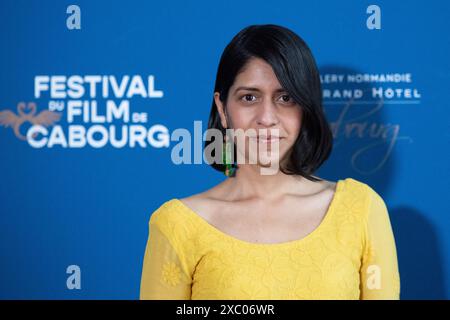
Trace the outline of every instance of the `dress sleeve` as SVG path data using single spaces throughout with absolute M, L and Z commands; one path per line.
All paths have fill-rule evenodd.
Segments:
M 149 234 L 144 255 L 140 289 L 140 300 L 186 300 L 191 299 L 191 278 L 183 268 L 181 261 L 169 237 L 165 235 L 160 227 L 153 221 L 154 219 L 150 219 L 149 226 Z
M 397 254 L 394 236 L 387 208 L 381 196 L 369 187 L 369 200 L 368 211 L 365 221 L 365 226 L 364 249 L 360 273 L 361 279 L 361 283 L 360 298 L 366 300 L 372 299 L 381 300 L 396 300 L 400 299 L 400 280 L 398 268 Z

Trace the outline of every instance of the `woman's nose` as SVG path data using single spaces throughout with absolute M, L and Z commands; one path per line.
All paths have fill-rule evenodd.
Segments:
M 277 114 L 276 106 L 272 101 L 268 101 L 268 102 L 263 103 L 259 109 L 258 108 L 257 121 L 258 125 L 261 125 L 266 127 L 270 127 L 274 125 L 278 124 L 279 120 Z

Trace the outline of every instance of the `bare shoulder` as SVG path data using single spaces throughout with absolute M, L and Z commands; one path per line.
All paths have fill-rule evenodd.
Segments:
M 307 185 L 305 189 L 310 190 L 311 194 L 311 195 L 330 194 L 334 194 L 334 190 L 335 191 L 337 186 L 337 182 L 323 179 L 320 180 L 322 181 L 315 181 L 317 182 L 308 181 L 309 185 Z
M 337 182 L 336 181 L 322 180 L 321 183 L 324 189 L 329 189 L 334 190 L 337 184 Z
M 220 198 L 217 194 L 220 187 L 219 185 L 208 190 L 195 194 L 185 197 L 179 199 L 183 204 L 202 217 L 207 218 L 213 214 L 214 210 L 217 206 Z
M 337 182 L 325 180 L 323 178 L 322 180 L 318 182 L 314 182 L 310 189 L 311 191 L 311 197 L 312 201 L 320 205 L 320 204 L 325 205 L 329 204 L 330 202 L 333 198 L 335 194 L 337 186 Z
M 208 200 L 203 191 L 202 193 L 194 194 L 193 195 L 182 198 L 179 198 L 180 201 L 187 206 L 194 210 L 199 208 L 205 205 Z

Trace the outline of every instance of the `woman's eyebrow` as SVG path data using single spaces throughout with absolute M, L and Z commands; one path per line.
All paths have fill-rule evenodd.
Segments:
M 241 90 L 253 91 L 260 92 L 262 91 L 259 88 L 255 87 L 239 86 L 241 87 L 236 88 L 234 92 L 235 93 L 236 93 Z M 279 88 L 274 91 L 276 93 L 282 92 L 286 92 L 287 91 L 283 88 Z

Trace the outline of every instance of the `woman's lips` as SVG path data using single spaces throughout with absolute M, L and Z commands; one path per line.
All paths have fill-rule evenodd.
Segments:
M 259 142 L 266 143 L 273 143 L 277 141 L 279 141 L 283 139 L 283 137 L 258 137 L 255 139 Z

